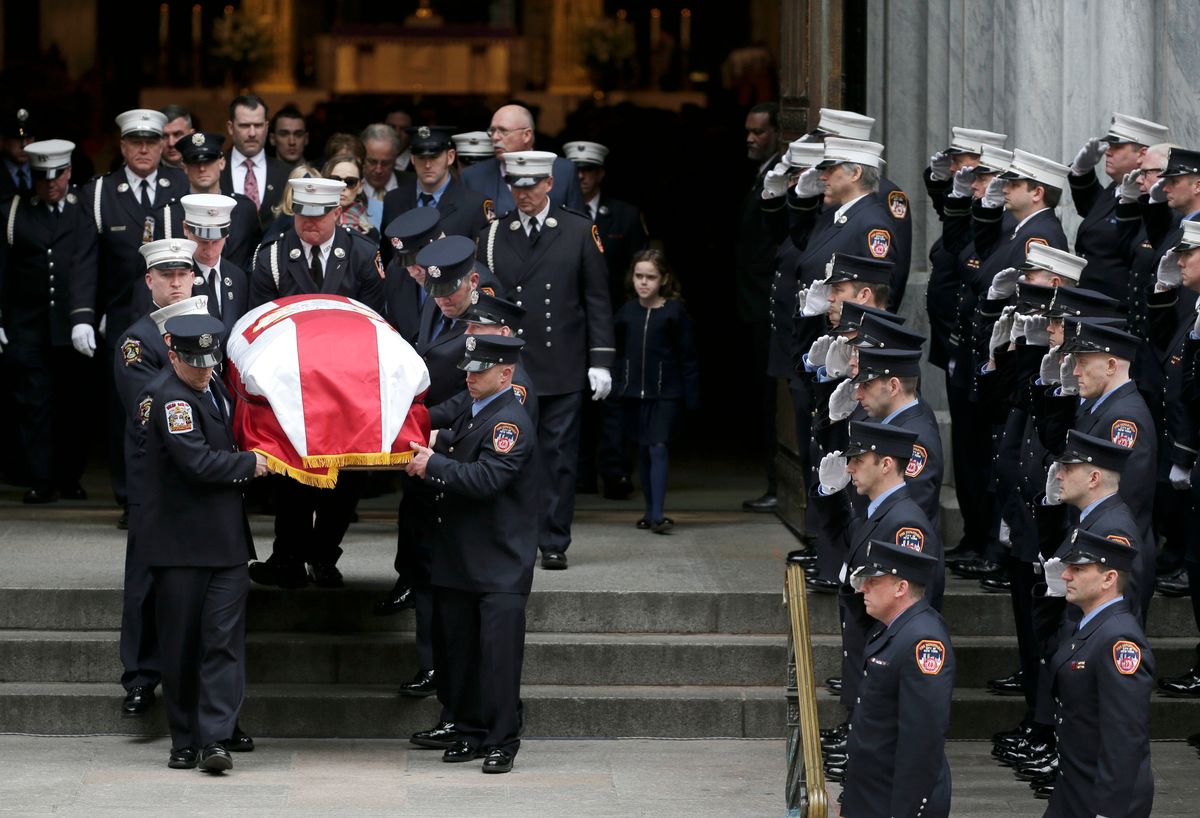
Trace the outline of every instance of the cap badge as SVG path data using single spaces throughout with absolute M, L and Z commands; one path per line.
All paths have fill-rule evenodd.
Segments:
M 315 193 L 317 189 L 316 186 L 310 183 L 304 186 L 305 193 Z
M 21 108 L 16 113 L 16 117 L 18 121 L 23 122 L 27 121 L 30 115 L 27 109 Z
M 479 300 L 479 290 L 472 290 L 470 296 L 470 301 L 472 305 L 477 304 Z
M 426 274 L 430 277 L 435 279 L 440 278 L 441 274 L 440 268 L 436 265 L 431 265 L 426 268 Z
M 199 346 L 203 349 L 209 348 L 212 344 L 212 337 L 210 333 L 205 333 L 199 336 L 198 341 Z
M 300 258 L 301 254 L 301 249 L 292 249 L 289 254 L 289 258 L 293 260 Z
M 219 211 L 214 208 L 210 208 L 206 210 L 206 215 L 213 217 L 217 216 Z
M 172 242 L 168 245 L 171 252 L 178 252 L 180 248 L 179 242 Z
M 345 257 L 345 250 L 339 247 L 334 249 L 334 256 L 340 259 Z
M 431 130 L 426 126 L 421 126 L 417 131 L 418 137 L 422 139 L 428 139 L 431 135 Z
M 150 117 L 147 113 L 141 113 L 138 118 L 142 121 L 149 121 Z
M 552 228 L 556 227 L 558 223 L 555 217 L 548 217 L 545 221 L 546 226 Z
M 398 238 L 394 238 L 392 241 L 393 247 L 398 250 L 404 249 L 404 244 L 402 240 Z
M 473 336 L 468 336 L 465 343 L 465 347 L 468 352 L 471 352 L 475 351 L 477 344 L 477 339 Z
M 205 142 L 205 138 L 203 133 L 198 132 L 191 135 L 191 143 L 196 146 L 203 146 Z

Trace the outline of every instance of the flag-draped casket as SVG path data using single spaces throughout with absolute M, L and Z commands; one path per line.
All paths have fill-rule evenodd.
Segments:
M 226 378 L 238 400 L 233 423 L 240 448 L 262 452 L 268 457 L 270 469 L 312 486 L 334 487 L 339 466 L 382 467 L 403 464 L 412 458 L 411 442 L 427 444 L 430 428 L 428 412 L 422 402 L 430 381 L 423 359 L 381 316 L 355 300 L 335 295 L 305 295 L 274 299 L 245 314 L 233 328 L 227 346 Z

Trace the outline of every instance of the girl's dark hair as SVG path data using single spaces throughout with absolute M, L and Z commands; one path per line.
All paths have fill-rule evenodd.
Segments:
M 626 289 L 630 296 L 635 296 L 635 291 L 633 285 L 633 270 L 639 262 L 648 262 L 654 265 L 662 278 L 660 293 L 666 299 L 681 299 L 681 286 L 679 280 L 674 271 L 667 262 L 665 255 L 661 250 L 653 249 L 647 249 L 638 252 L 633 255 L 626 277 Z

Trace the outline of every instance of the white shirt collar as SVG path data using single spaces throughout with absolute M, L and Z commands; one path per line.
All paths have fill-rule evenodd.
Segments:
M 265 151 L 261 151 L 253 157 L 245 157 L 236 147 L 231 149 L 231 163 L 232 167 L 242 167 L 247 158 L 256 168 L 265 166 Z
M 591 199 L 586 202 L 586 205 L 590 213 L 592 220 L 595 221 L 598 215 L 600 196 L 599 190 Z
M 546 204 L 540 212 L 536 216 L 539 226 L 539 230 L 545 226 L 546 219 L 550 210 L 550 203 L 548 199 Z M 518 211 L 520 220 L 523 227 L 528 234 L 530 228 L 530 219 L 533 218 L 522 211 Z
M 154 196 L 154 191 L 157 181 L 158 165 L 145 177 L 138 176 L 128 164 L 124 168 L 127 181 L 134 192 L 135 197 L 140 196 L 141 189 L 140 184 L 143 178 L 149 182 L 149 186 L 151 191 L 150 196 Z
M 865 193 L 843 204 L 835 211 L 834 218 L 835 223 L 839 219 L 857 202 L 866 196 L 870 195 L 870 193 Z
M 368 197 L 382 199 L 386 193 L 396 188 L 398 184 L 394 173 L 388 173 L 387 181 L 381 191 L 374 187 L 368 182 L 364 180 L 364 189 Z
M 323 270 L 328 266 L 332 245 L 336 237 L 338 228 L 335 228 L 333 235 L 325 242 L 320 245 L 320 253 Z M 307 263 L 311 267 L 311 258 L 312 246 L 306 243 L 301 240 L 305 258 Z

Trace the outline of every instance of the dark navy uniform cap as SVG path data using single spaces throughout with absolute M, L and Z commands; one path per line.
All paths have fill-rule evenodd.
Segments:
M 220 158 L 223 154 L 224 135 L 219 133 L 195 132 L 181 138 L 175 145 L 181 154 L 183 163 L 188 164 L 207 162 Z
M 913 446 L 918 440 L 918 433 L 899 427 L 875 422 L 859 421 L 850 421 L 849 426 L 849 440 L 847 449 L 843 454 L 848 457 L 869 453 L 873 453 L 883 456 L 888 456 L 906 461 L 912 458 Z
M 221 341 L 224 325 L 221 320 L 207 314 L 186 314 L 167 319 L 165 330 L 170 336 L 170 347 L 184 362 L 196 367 L 212 367 L 220 363 L 223 357 Z
M 1099 318 L 1065 318 L 1064 323 L 1064 340 L 1062 351 L 1066 353 L 1084 353 L 1101 352 L 1128 361 L 1134 360 L 1142 339 L 1111 325 L 1111 319 Z
M 520 351 L 524 344 L 522 339 L 510 336 L 492 335 L 466 335 L 464 343 L 464 357 L 458 365 L 458 369 L 470 372 L 480 372 L 498 365 L 508 365 L 517 363 Z
M 478 324 L 508 326 L 516 332 L 527 311 L 522 307 L 512 302 L 476 290 L 471 293 L 471 303 L 462 317 L 469 322 Z
M 435 207 L 417 207 L 409 210 L 394 219 L 385 227 L 384 235 L 391 243 L 404 266 L 413 265 L 418 252 L 433 241 L 445 237 L 439 226 L 440 214 Z
M 1170 148 L 1165 168 L 1160 174 L 1160 178 L 1164 178 L 1192 174 L 1200 174 L 1200 151 L 1178 148 Z
M 893 313 L 856 302 L 842 302 L 838 327 L 831 329 L 832 334 L 843 334 L 854 331 L 858 331 L 863 320 L 866 315 L 872 315 L 899 325 L 903 325 L 906 319 Z
M 855 570 L 853 574 L 856 578 L 864 578 L 892 575 L 925 586 L 931 582 L 937 565 L 937 559 L 926 553 L 880 540 L 869 540 L 864 564 Z
M 830 284 L 850 281 L 871 284 L 887 284 L 891 281 L 896 265 L 890 261 L 838 253 L 834 253 L 829 264 L 830 268 L 825 281 Z
M 1057 288 L 1018 281 L 1016 285 L 1017 305 L 1018 311 L 1024 314 L 1043 314 L 1051 308 Z
M 1068 431 L 1066 442 L 1063 451 L 1055 459 L 1058 463 L 1073 464 L 1085 463 L 1102 469 L 1119 472 L 1123 469 L 1132 451 L 1130 447 L 1121 446 L 1108 439 L 1094 436 L 1073 429 Z
M 1123 538 L 1111 538 L 1102 536 L 1090 531 L 1077 528 L 1071 535 L 1071 550 L 1061 561 L 1070 565 L 1101 564 L 1106 568 L 1127 572 L 1131 571 L 1138 551 Z
M 857 328 L 859 334 L 851 343 L 856 346 L 884 349 L 921 350 L 926 336 L 905 328 L 894 320 L 873 314 L 864 314 Z
M 457 128 L 450 126 L 433 126 L 424 125 L 415 127 L 408 127 L 404 129 L 411 141 L 410 149 L 413 156 L 436 156 L 455 146 L 452 136 Z
M 476 247 L 472 240 L 463 236 L 449 236 L 433 241 L 418 252 L 415 263 L 426 269 L 424 287 L 430 297 L 443 297 L 453 294 L 473 270 Z
M 860 347 L 858 351 L 858 371 L 852 383 L 863 383 L 879 378 L 902 377 L 912 377 L 920 374 L 921 350 L 875 348 L 871 347 Z
M 1075 318 L 1084 317 L 1125 319 L 1125 313 L 1120 302 L 1100 292 L 1083 288 L 1060 287 L 1055 292 L 1049 311 L 1050 317 L 1064 317 Z

